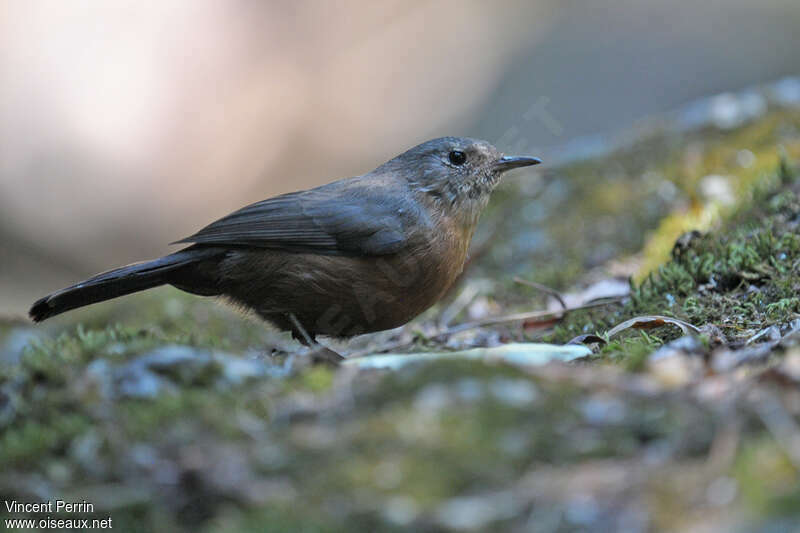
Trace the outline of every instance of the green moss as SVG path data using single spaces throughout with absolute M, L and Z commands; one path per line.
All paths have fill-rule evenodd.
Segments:
M 773 320 L 788 316 L 792 313 L 800 311 L 800 298 L 796 297 L 792 297 L 788 298 L 783 298 L 775 302 L 767 304 L 765 312 L 767 317 Z
M 55 457 L 61 455 L 74 437 L 80 434 L 90 426 L 89 418 L 78 414 L 62 413 L 58 415 L 43 421 L 32 419 L 27 420 L 13 430 L 4 431 L 0 439 L 0 464 L 8 466 L 28 466 L 33 465 L 43 456 Z
M 638 336 L 630 337 L 611 341 L 602 348 L 599 353 L 600 357 L 611 361 L 620 363 L 629 371 L 642 371 L 649 355 L 663 343 L 662 338 L 640 331 Z
M 619 308 L 608 310 L 596 310 L 572 314 L 547 340 L 562 343 L 581 333 L 595 333 L 602 336 L 613 326 L 635 316 L 656 314 L 676 317 L 698 326 L 713 324 L 719 326 L 730 340 L 742 339 L 770 325 L 788 323 L 800 309 L 800 300 L 796 295 L 799 289 L 797 266 L 800 261 L 800 237 L 797 232 L 796 221 L 800 215 L 800 202 L 794 182 L 787 181 L 785 163 L 781 163 L 775 171 L 753 187 L 758 191 L 753 200 L 729 215 L 726 225 L 711 232 L 689 236 L 673 249 L 671 259 L 651 272 L 642 282 L 633 286 L 629 302 Z M 640 368 L 644 356 L 662 342 L 678 335 L 678 329 L 664 329 L 664 336 L 617 340 L 604 347 L 600 353 L 612 360 L 623 362 L 628 369 Z

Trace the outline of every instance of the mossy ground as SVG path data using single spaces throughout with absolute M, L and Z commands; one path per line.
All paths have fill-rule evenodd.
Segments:
M 690 232 L 674 244 L 668 261 L 649 273 L 641 282 L 633 284 L 630 298 L 622 306 L 576 312 L 556 328 L 548 340 L 561 343 L 588 332 L 601 336 L 616 324 L 639 315 L 662 315 L 676 318 L 698 325 L 712 325 L 722 333 L 724 340 L 733 345 L 740 345 L 759 331 L 773 325 L 783 325 L 795 318 L 800 310 L 800 241 L 800 204 L 795 172 L 786 161 L 781 161 L 770 174 L 764 176 L 748 200 L 721 222 L 721 226 L 710 233 Z M 625 360 L 638 360 L 639 346 L 643 346 L 645 355 L 651 352 L 651 348 L 679 335 L 681 331 L 675 328 L 661 338 L 642 332 L 637 338 L 614 342 L 605 346 L 601 353 L 619 355 Z
M 523 367 L 467 361 L 408 366 L 392 373 L 288 364 L 296 345 L 231 311 L 171 290 L 159 290 L 81 311 L 34 331 L 19 321 L 7 321 L 0 331 L 0 347 L 22 333 L 39 336 L 22 351 L 3 351 L 0 366 L 0 494 L 5 501 L 87 500 L 95 504 L 94 518 L 111 516 L 118 531 L 372 531 L 499 530 L 526 531 L 674 531 L 701 525 L 720 531 L 791 528 L 800 523 L 800 488 L 796 420 L 800 410 L 798 391 L 800 350 L 787 340 L 774 344 L 769 357 L 724 372 L 712 364 L 724 351 L 763 345 L 746 342 L 774 324 L 783 335 L 800 311 L 800 201 L 792 163 L 800 154 L 800 113 L 784 110 L 732 131 L 705 130 L 679 136 L 651 135 L 622 151 L 557 170 L 560 181 L 541 190 L 501 192 L 486 223 L 498 239 L 467 273 L 495 280 L 485 300 L 497 312 L 537 308 L 541 295 L 509 281 L 515 273 L 563 288 L 605 261 L 644 249 L 644 265 L 661 265 L 633 284 L 631 296 L 621 304 L 572 313 L 550 331 L 530 333 L 517 324 L 482 329 L 504 340 L 541 339 L 560 343 L 582 334 L 604 335 L 616 324 L 638 315 L 667 315 L 707 328 L 697 354 L 673 356 L 682 364 L 699 364 L 699 373 L 678 385 L 665 383 L 652 368 L 652 352 L 681 334 L 677 327 L 624 332 L 581 363 Z M 188 346 L 205 362 L 162 362 L 144 374 L 159 385 L 156 393 L 126 394 L 126 386 L 153 351 Z M 722 206 L 695 193 L 704 176 L 724 173 L 740 201 Z M 256 361 L 265 372 L 233 379 L 226 364 Z M 673 243 L 700 218 L 702 234 Z M 425 331 L 441 307 L 409 327 Z M 536 205 L 560 206 L 557 215 L 535 211 Z M 525 254 L 530 239 L 540 240 L 536 253 Z M 434 347 L 441 341 L 429 338 L 419 346 Z

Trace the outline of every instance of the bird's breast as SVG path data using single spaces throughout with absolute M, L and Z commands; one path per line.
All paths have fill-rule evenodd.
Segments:
M 466 260 L 474 226 L 467 226 L 450 217 L 442 217 L 437 222 L 435 231 L 430 234 L 428 242 L 421 245 L 422 251 L 414 254 L 426 258 L 422 268 L 424 281 L 427 290 L 435 294 L 435 299 L 433 303 L 445 293 L 462 272 Z

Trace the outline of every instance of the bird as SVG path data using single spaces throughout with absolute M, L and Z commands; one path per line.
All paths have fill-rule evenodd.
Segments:
M 102 273 L 37 300 L 28 313 L 36 323 L 73 309 L 163 285 L 170 285 L 194 295 L 220 297 L 255 314 L 309 346 L 319 335 L 342 338 L 400 327 L 436 303 L 460 276 L 468 256 L 468 250 L 480 216 L 505 171 L 542 163 L 536 157 L 506 156 L 487 141 L 461 137 L 441 137 L 418 145 L 362 175 L 338 180 L 319 187 L 283 194 L 244 207 L 171 244 L 182 244 L 186 247 L 154 260 L 136 263 Z

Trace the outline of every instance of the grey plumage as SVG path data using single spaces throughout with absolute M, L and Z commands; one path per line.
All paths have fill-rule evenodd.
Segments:
M 392 182 L 376 183 L 368 177 L 358 177 L 338 181 L 310 190 L 290 193 L 249 205 L 207 226 L 191 236 L 176 242 L 186 243 L 227 245 L 340 255 L 383 255 L 397 252 L 402 248 L 409 233 L 421 224 L 429 222 L 417 203 L 411 200 L 402 186 Z
M 346 336 L 399 326 L 434 304 L 460 275 L 477 221 L 503 171 L 540 162 L 534 158 L 505 157 L 487 142 L 449 136 L 420 144 L 362 176 L 336 181 L 317 188 L 286 194 L 244 207 L 177 242 L 191 246 L 161 258 L 112 270 L 38 300 L 29 311 L 33 320 L 40 321 L 68 310 L 168 283 L 193 294 L 221 296 L 249 308 L 277 326 L 300 336 L 290 316 L 294 315 L 307 333 Z

